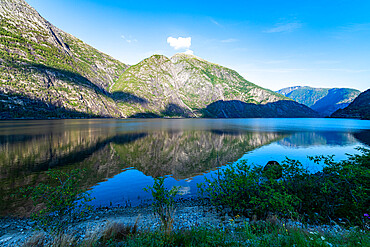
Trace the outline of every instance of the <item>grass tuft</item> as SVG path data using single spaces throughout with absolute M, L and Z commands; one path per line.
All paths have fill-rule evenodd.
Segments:
M 105 228 L 102 233 L 102 236 L 100 237 L 100 241 L 104 243 L 111 241 L 120 242 L 125 240 L 130 237 L 135 236 L 133 235 L 138 234 L 138 221 L 139 217 L 138 216 L 134 225 L 127 225 L 121 222 L 109 222 Z
M 33 247 L 44 246 L 46 241 L 46 237 L 45 233 L 41 232 L 35 232 L 23 245 L 23 247 Z

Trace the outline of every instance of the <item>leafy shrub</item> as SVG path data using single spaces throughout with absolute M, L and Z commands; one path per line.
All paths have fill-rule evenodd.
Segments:
M 332 156 L 326 157 L 322 156 L 310 157 L 310 159 L 317 163 L 324 163 L 324 167 L 322 173 L 312 174 L 310 177 L 311 183 L 306 186 L 306 190 L 315 192 L 314 198 L 307 198 L 307 193 L 305 198 L 306 204 L 312 206 L 312 200 L 316 200 L 317 204 L 312 210 L 322 216 L 329 220 L 332 219 L 343 218 L 350 222 L 357 223 L 363 222 L 363 216 L 370 204 L 370 149 L 358 148 L 362 155 L 348 155 L 347 160 L 335 163 Z M 310 207 L 306 206 L 305 210 L 309 210 Z
M 146 192 L 150 191 L 152 195 L 154 200 L 152 205 L 154 210 L 155 215 L 159 217 L 162 225 L 162 229 L 169 233 L 172 230 L 174 218 L 173 217 L 175 210 L 174 205 L 175 201 L 174 199 L 178 192 L 178 187 L 175 187 L 169 190 L 164 187 L 164 182 L 165 178 L 162 177 L 154 179 L 154 185 L 144 189 Z
M 51 178 L 49 184 L 41 183 L 34 187 L 30 187 L 21 190 L 22 197 L 30 197 L 33 201 L 35 205 L 43 204 L 43 208 L 31 215 L 32 219 L 36 221 L 38 228 L 51 233 L 58 233 L 62 231 L 64 227 L 76 217 L 83 217 L 86 211 L 91 209 L 86 203 L 92 200 L 89 194 L 80 187 L 80 183 L 84 170 L 77 169 L 67 173 L 60 170 L 51 170 L 47 171 L 47 175 Z
M 235 165 L 230 165 L 219 171 L 217 175 L 207 179 L 205 184 L 198 184 L 201 195 L 213 205 L 222 208 L 230 208 L 234 214 L 243 214 L 247 216 L 256 215 L 260 217 L 265 217 L 270 213 L 284 217 L 298 213 L 306 219 L 315 222 L 328 222 L 341 219 L 352 223 L 366 225 L 363 215 L 367 212 L 370 201 L 370 150 L 359 148 L 362 154 L 358 155 L 349 155 L 347 159 L 336 163 L 332 156 L 323 156 L 309 157 L 313 161 L 324 165 L 322 172 L 312 174 L 303 168 L 301 162 L 287 158 L 282 163 L 282 177 L 279 179 L 265 178 L 261 166 L 250 167 L 244 160 Z
M 248 216 L 256 215 L 260 217 L 265 217 L 270 213 L 286 216 L 294 211 L 295 206 L 299 199 L 294 195 L 289 194 L 282 180 L 278 180 L 271 178 L 267 178 L 263 176 L 263 168 L 259 166 L 250 167 L 245 160 L 234 165 L 230 165 L 218 172 L 217 176 L 214 176 L 209 179 L 205 178 L 206 184 L 197 184 L 202 196 L 210 201 L 212 205 L 224 208 L 230 208 L 233 214 L 241 214 Z

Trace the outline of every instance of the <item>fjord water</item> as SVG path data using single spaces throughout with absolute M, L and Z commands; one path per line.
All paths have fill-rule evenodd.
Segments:
M 335 155 L 336 160 L 346 159 L 346 154 L 358 153 L 356 147 L 370 147 L 370 121 L 346 119 L 131 119 L 125 120 L 103 119 L 83 120 L 33 120 L 5 121 L 0 122 L 0 215 L 15 214 L 27 214 L 32 208 L 32 202 L 15 200 L 10 196 L 23 186 L 33 186 L 39 182 L 44 182 L 48 179 L 45 173 L 48 169 L 61 169 L 66 171 L 78 168 L 87 170 L 81 186 L 90 190 L 95 199 L 92 204 L 98 206 L 136 205 L 149 199 L 150 195 L 142 189 L 153 183 L 153 177 L 167 176 L 166 187 L 181 186 L 182 197 L 193 197 L 197 195 L 197 183 L 203 182 L 205 176 L 210 176 L 225 165 L 246 159 L 249 163 L 265 165 L 269 160 L 283 161 L 286 157 L 299 160 L 313 173 L 323 168 L 309 161 L 306 155 Z

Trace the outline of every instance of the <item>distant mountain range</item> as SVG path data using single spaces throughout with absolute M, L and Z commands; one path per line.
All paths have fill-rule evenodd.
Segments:
M 295 86 L 281 89 L 276 92 L 281 94 L 309 107 L 314 110 L 318 112 L 322 116 L 330 116 L 334 112 L 339 109 L 345 108 L 361 93 L 359 90 L 347 88 L 316 88 L 305 86 Z
M 352 118 L 365 119 L 370 120 L 370 89 L 369 89 L 359 95 L 354 101 L 345 108 L 344 109 L 340 109 L 333 113 L 331 117 L 340 118 Z

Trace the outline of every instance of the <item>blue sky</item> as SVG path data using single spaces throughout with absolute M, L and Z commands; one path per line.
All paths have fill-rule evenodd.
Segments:
M 234 69 L 248 80 L 261 86 L 274 90 L 289 86 L 302 85 L 317 87 L 351 87 L 362 91 L 370 88 L 370 0 L 312 0 L 278 1 L 274 0 L 234 1 L 189 1 L 83 0 L 25 0 L 44 17 L 56 26 L 100 50 L 128 64 L 134 64 L 154 54 L 162 54 L 169 57 L 179 52 L 192 52 L 196 55 L 209 61 Z M 178 41 L 178 37 L 189 38 Z M 173 37 L 172 42 L 168 42 L 169 37 Z

